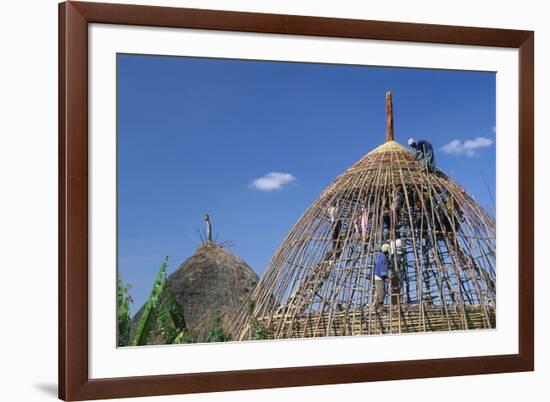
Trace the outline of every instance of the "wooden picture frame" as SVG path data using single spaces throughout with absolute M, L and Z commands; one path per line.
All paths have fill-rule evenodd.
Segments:
M 526 371 L 534 371 L 534 85 L 534 32 L 527 31 L 341 19 L 177 8 L 95 3 L 66 2 L 59 5 L 59 398 L 66 400 L 75 400 L 128 397 L 314 385 Z M 88 25 L 92 23 L 299 35 L 346 38 L 501 47 L 519 49 L 519 257 L 519 354 L 507 355 L 319 366 L 99 379 L 90 379 L 88 371 L 88 259 Z

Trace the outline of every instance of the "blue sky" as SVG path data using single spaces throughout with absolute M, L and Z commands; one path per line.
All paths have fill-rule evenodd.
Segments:
M 295 63 L 133 55 L 118 55 L 117 107 L 118 119 L 118 268 L 124 282 L 132 284 L 133 312 L 137 311 L 150 292 L 150 286 L 164 256 L 169 256 L 169 272 L 173 272 L 183 261 L 194 253 L 199 241 L 197 229 L 204 229 L 203 214 L 210 214 L 218 241 L 229 240 L 235 244 L 229 249 L 240 256 L 260 275 L 289 229 L 326 186 L 340 173 L 385 140 L 385 91 L 393 92 L 395 138 L 404 145 L 409 137 L 428 140 L 434 145 L 438 167 L 451 176 L 491 213 L 495 211 L 491 195 L 495 195 L 495 101 L 496 77 L 494 73 Z

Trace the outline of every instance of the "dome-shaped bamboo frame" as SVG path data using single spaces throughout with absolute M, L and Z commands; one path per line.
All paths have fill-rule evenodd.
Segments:
M 440 171 L 430 173 L 424 170 L 414 154 L 393 140 L 393 120 L 390 97 L 389 103 L 387 141 L 364 157 L 336 179 L 307 210 L 290 231 L 274 255 L 258 285 L 237 315 L 230 330 L 234 339 L 242 340 L 253 339 L 260 328 L 264 337 L 275 339 L 286 338 L 494 328 L 496 303 L 495 244 L 495 220 L 456 183 Z M 390 259 L 393 273 L 388 280 L 388 289 L 382 308 L 375 307 L 374 264 L 383 243 L 391 245 Z M 395 246 L 398 238 L 401 242 L 401 249 Z

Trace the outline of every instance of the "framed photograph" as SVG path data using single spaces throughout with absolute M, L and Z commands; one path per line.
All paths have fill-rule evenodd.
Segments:
M 64 2 L 59 7 L 59 397 L 65 401 L 526 371 L 534 370 L 534 313 L 533 244 L 534 32 L 526 31 L 99 3 Z

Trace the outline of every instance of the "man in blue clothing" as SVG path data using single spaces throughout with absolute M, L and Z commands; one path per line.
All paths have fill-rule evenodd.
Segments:
M 390 248 L 388 243 L 382 244 L 380 252 L 378 253 L 374 269 L 375 293 L 375 305 L 377 309 L 382 306 L 385 298 L 385 291 L 386 285 L 385 283 L 388 277 L 390 271 L 390 267 L 389 254 Z
M 409 146 L 415 150 L 416 155 L 420 160 L 422 165 L 422 169 L 430 173 L 435 172 L 436 168 L 435 161 L 435 157 L 432 144 L 427 141 L 423 140 L 416 140 L 411 137 L 408 141 Z

